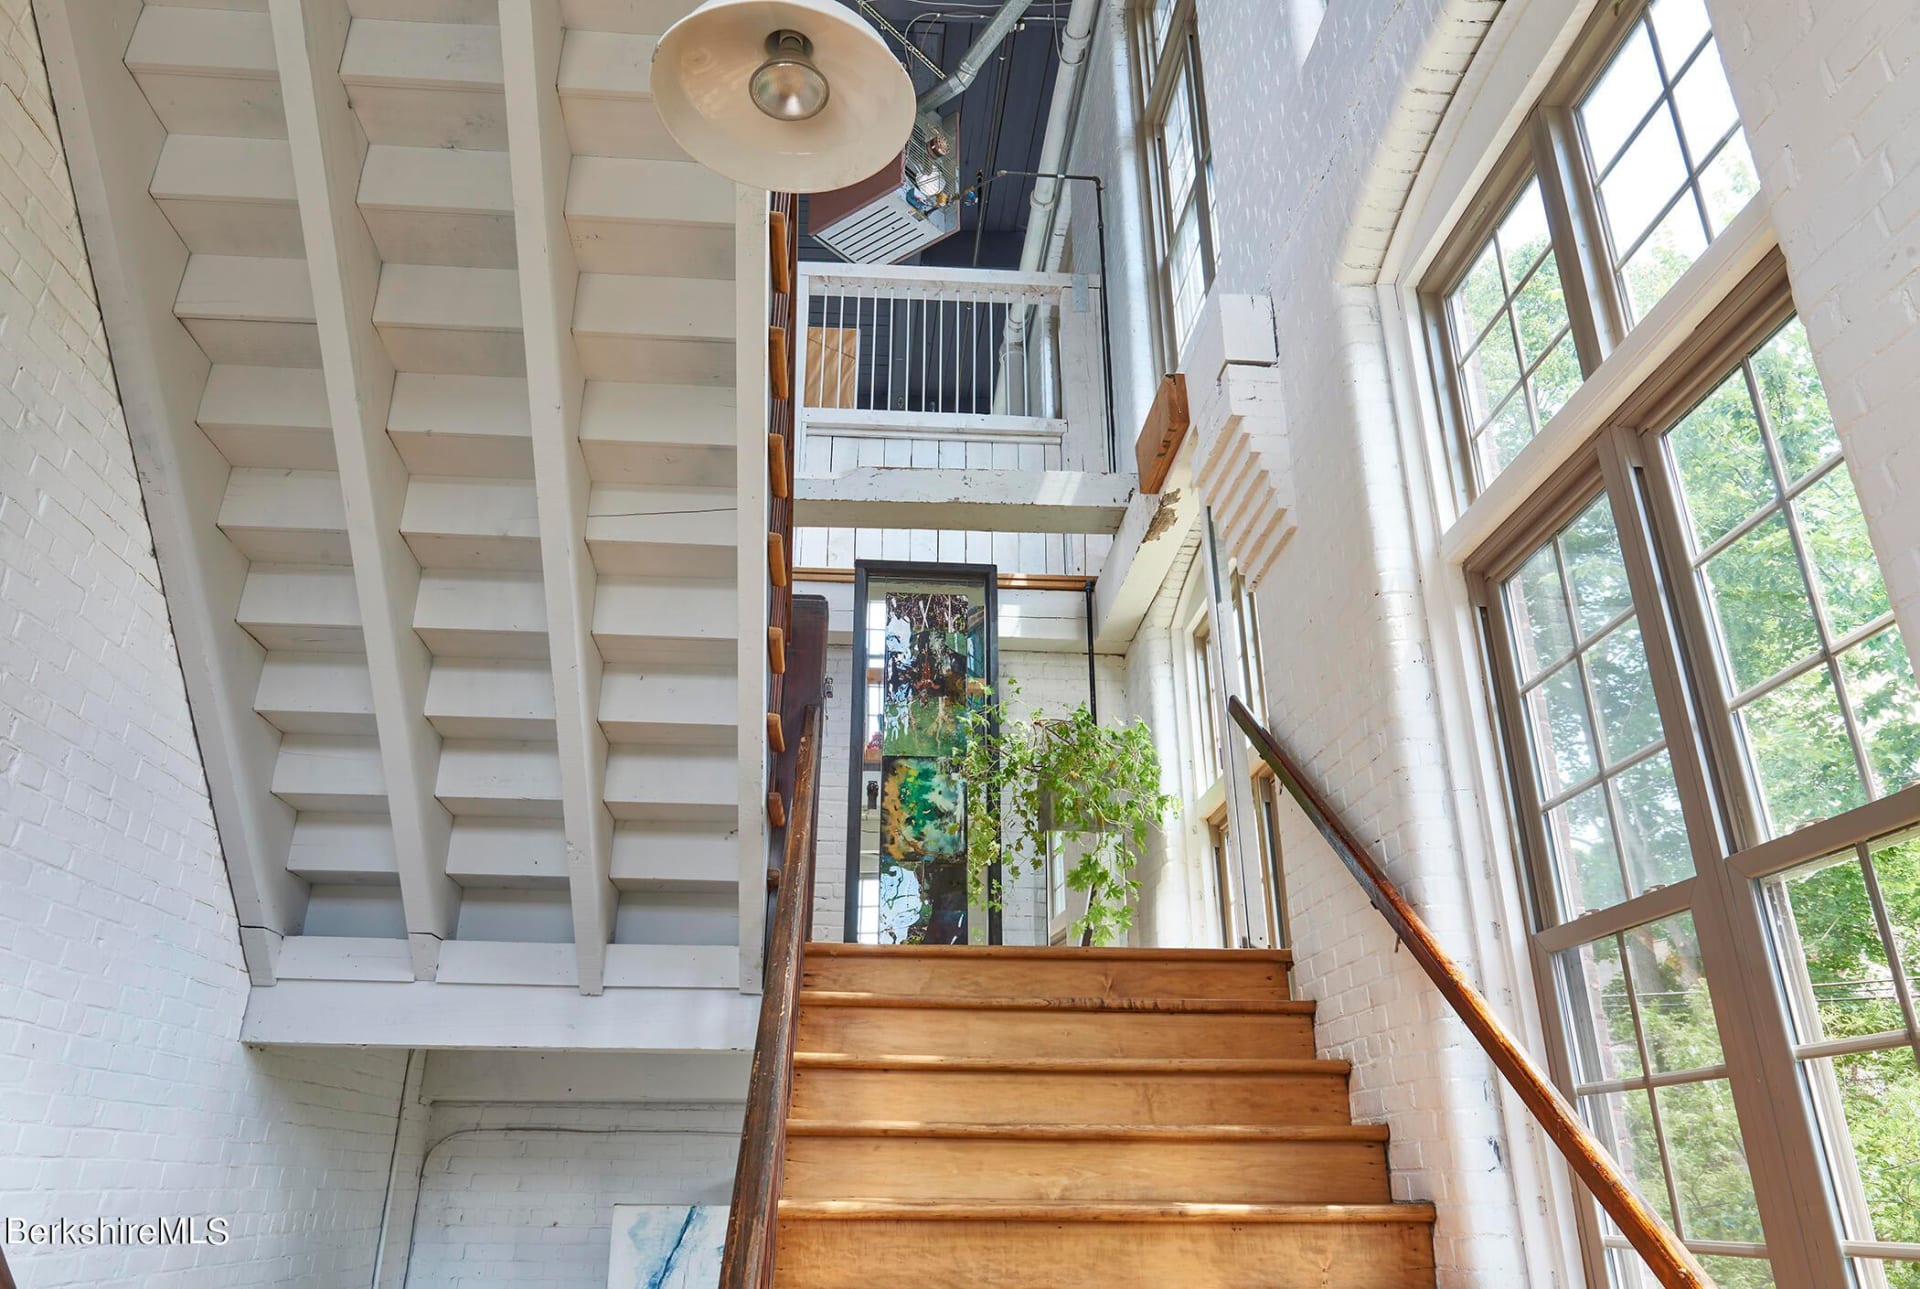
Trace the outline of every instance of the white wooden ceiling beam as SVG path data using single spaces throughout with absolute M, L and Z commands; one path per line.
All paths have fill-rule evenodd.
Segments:
M 306 244 L 367 657 L 394 849 L 415 979 L 434 979 L 441 945 L 454 936 L 461 892 L 446 872 L 451 816 L 435 795 L 442 741 L 423 713 L 432 658 L 409 619 L 421 572 L 400 531 L 409 475 L 385 432 L 395 375 L 371 321 L 382 263 L 354 202 L 367 145 L 338 74 L 351 22 L 344 0 L 271 0 L 270 11 Z
M 1136 489 L 1133 476 L 1065 470 L 961 469 L 862 467 L 829 476 L 801 477 L 795 481 L 795 523 L 809 527 L 922 528 L 994 532 L 1045 533 L 1114 533 L 1119 527 Z
M 585 382 L 571 333 L 579 277 L 565 220 L 564 205 L 572 153 L 557 90 L 563 34 L 556 0 L 502 0 L 499 16 L 538 525 L 546 595 L 562 800 L 579 991 L 600 994 L 618 897 L 610 879 L 613 823 L 605 798 L 609 744 L 598 722 L 603 663 L 592 633 L 597 574 L 585 540 L 590 479 L 578 435 Z

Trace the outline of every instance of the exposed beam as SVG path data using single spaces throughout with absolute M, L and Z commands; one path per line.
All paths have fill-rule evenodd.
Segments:
M 735 357 L 736 429 L 737 563 L 737 800 L 740 989 L 749 995 L 761 992 L 766 909 L 767 827 L 764 804 L 767 785 L 764 714 L 769 708 L 766 645 L 769 593 L 766 535 L 770 519 L 767 456 L 749 446 L 764 443 L 768 432 L 769 355 L 766 325 L 771 303 L 768 194 L 742 186 L 735 191 L 734 311 L 738 337 Z
M 147 507 L 213 811 L 231 880 L 245 963 L 254 985 L 274 985 L 274 957 L 283 938 L 299 930 L 306 885 L 286 868 L 295 814 L 269 790 L 281 735 L 251 707 L 265 651 L 235 620 L 249 566 L 214 525 L 228 480 L 227 464 L 193 422 L 209 363 L 171 309 L 189 254 L 147 191 L 166 133 L 122 59 L 141 6 L 41 0 L 35 11 L 119 389 Z
M 1095 588 L 1095 622 L 1096 648 L 1109 651 L 1125 651 L 1143 621 L 1200 514 L 1202 503 L 1191 481 L 1193 450 L 1189 435 L 1157 494 L 1137 496 L 1131 501 L 1105 561 Z
M 997 469 L 919 469 L 863 467 L 831 476 L 799 478 L 795 484 L 795 524 L 812 527 L 900 528 L 1039 533 L 1113 533 L 1119 528 L 1135 490 L 1133 476 L 1075 471 L 1040 471 Z
M 461 894 L 445 868 L 452 820 L 435 793 L 442 741 L 424 714 L 432 656 L 411 625 L 421 571 L 400 530 L 409 474 L 385 432 L 395 376 L 372 322 L 382 262 L 354 202 L 367 146 L 337 73 L 352 21 L 343 0 L 271 0 L 271 15 L 346 517 L 399 882 L 415 979 L 434 979 L 442 943 L 453 938 Z
M 618 897 L 610 879 L 613 821 L 604 799 L 609 748 L 598 718 L 604 665 L 592 631 L 597 578 L 585 537 L 591 478 L 578 440 L 584 381 L 571 330 L 579 276 L 563 213 L 571 151 L 557 90 L 563 35 L 556 0 L 502 0 L 500 15 L 509 149 L 538 521 L 546 600 L 578 985 L 583 994 L 600 994 Z

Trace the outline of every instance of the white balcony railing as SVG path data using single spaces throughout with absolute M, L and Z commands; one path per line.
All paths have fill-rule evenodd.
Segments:
M 822 479 L 864 467 L 1105 471 L 1108 461 L 1106 400 L 1096 281 L 1072 275 L 949 268 L 808 264 L 800 271 L 799 397 L 796 401 L 797 475 Z M 1004 572 L 1086 575 L 1097 570 L 1108 539 L 1102 535 L 863 528 L 801 528 L 795 532 L 795 564 L 842 569 L 861 557 L 995 563 Z

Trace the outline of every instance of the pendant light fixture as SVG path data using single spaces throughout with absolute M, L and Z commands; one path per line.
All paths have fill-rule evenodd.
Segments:
M 652 87 L 655 104 L 670 135 L 695 160 L 737 182 L 770 190 L 812 193 L 838 189 L 875 175 L 901 153 L 914 127 L 915 95 L 906 71 L 871 26 L 836 0 L 708 0 L 662 34 L 653 54 Z

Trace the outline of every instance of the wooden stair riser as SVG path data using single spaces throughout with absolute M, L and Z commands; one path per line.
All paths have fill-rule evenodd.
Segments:
M 1012 1137 L 981 1139 L 789 1136 L 783 1197 L 795 1200 L 874 1199 L 878 1200 L 937 1199 L 944 1201 L 1105 1201 L 1227 1203 L 1385 1203 L 1390 1197 L 1384 1141 L 1208 1140 L 1040 1140 Z
M 1050 1289 L 1385 1289 L 1430 1289 L 1434 1282 L 1430 1226 L 1422 1222 L 1293 1224 L 948 1221 L 782 1218 L 775 1289 L 868 1289 L 896 1278 L 922 1289 L 979 1289 L 983 1286 L 1046 1286 Z
M 1311 1058 L 1314 1054 L 1310 1014 L 1107 1012 L 848 1006 L 809 1006 L 802 1000 L 796 1050 L 864 1055 L 913 1054 L 1000 1058 L 1093 1057 Z
M 932 1120 L 989 1124 L 1045 1123 L 1172 1125 L 1233 1124 L 1264 1126 L 1349 1124 L 1348 1080 L 1342 1067 L 1333 1064 L 1318 1072 L 1275 1074 L 1173 1074 L 976 1071 L 935 1072 L 907 1069 L 795 1069 L 793 1116 L 800 1119 Z
M 1163 958 L 1036 959 L 1029 957 L 986 957 L 958 960 L 942 955 L 850 956 L 809 953 L 803 983 L 808 988 L 884 993 L 981 997 L 1021 997 L 1113 999 L 1284 999 L 1289 996 L 1286 964 L 1267 958 L 1240 962 L 1167 960 Z

